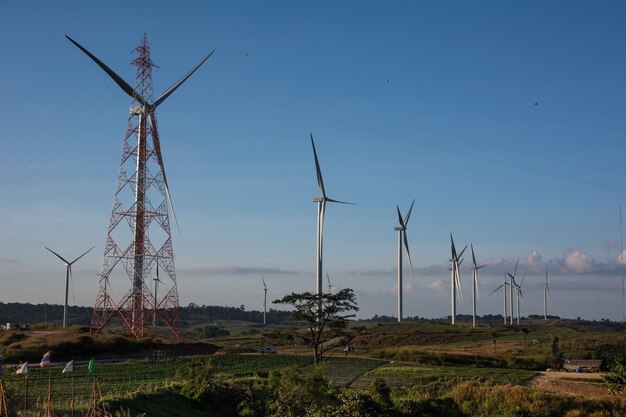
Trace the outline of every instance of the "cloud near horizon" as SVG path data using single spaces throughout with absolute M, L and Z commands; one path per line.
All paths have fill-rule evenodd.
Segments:
M 561 276 L 567 275 L 584 276 L 600 275 L 601 276 L 612 275 L 620 273 L 619 254 L 614 262 L 603 263 L 595 261 L 593 257 L 581 249 L 568 248 L 564 252 L 562 257 L 558 258 L 545 260 L 538 250 L 532 249 L 528 256 L 518 265 L 518 273 L 534 275 L 544 275 L 547 267 L 550 275 Z M 481 262 L 487 266 L 481 270 L 481 275 L 496 276 L 513 272 L 518 259 L 495 258 Z M 449 263 L 444 263 L 414 268 L 416 276 L 435 276 L 449 273 Z M 396 268 L 375 270 L 357 271 L 348 271 L 349 275 L 374 276 L 389 276 L 397 274 Z M 470 271 L 471 265 L 466 260 L 461 267 L 463 271 Z M 624 255 L 624 262 L 626 265 L 626 249 Z

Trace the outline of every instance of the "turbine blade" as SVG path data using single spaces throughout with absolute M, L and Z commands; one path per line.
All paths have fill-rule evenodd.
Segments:
M 488 295 L 490 295 L 494 294 L 496 292 L 501 288 L 504 287 L 505 284 L 502 284 L 499 286 Z
M 329 198 L 325 198 L 326 201 L 335 203 L 351 205 L 356 205 L 356 203 L 340 201 Z
M 415 279 L 414 271 L 413 270 L 411 257 L 409 249 L 408 241 L 406 233 L 406 231 L 404 231 L 403 236 L 404 244 L 411 271 L 413 279 Z
M 518 258 L 516 263 L 513 275 L 513 279 L 515 277 L 519 262 L 519 258 Z
M 399 206 L 395 206 L 397 207 L 397 211 L 399 223 L 401 227 L 405 228 L 406 227 L 403 219 L 399 209 Z
M 166 99 L 187 80 L 204 62 L 208 60 L 215 51 L 215 49 L 203 59 L 185 75 L 167 90 L 153 103 L 152 107 L 155 109 Z
M 263 273 L 262 275 L 262 279 L 263 285 L 265 290 L 267 290 L 266 282 L 264 280 Z
M 472 256 L 474 269 L 477 269 L 477 264 L 474 251 L 473 248 L 473 244 L 470 244 Z
M 463 303 L 463 298 L 462 289 L 460 281 L 460 275 L 458 267 L 456 271 L 455 283 L 457 287 L 457 292 L 460 302 Z
M 408 222 L 414 205 L 415 201 L 415 199 L 413 199 L 412 203 L 408 212 L 404 220 L 404 222 L 405 228 L 407 224 L 408 226 Z
M 153 144 L 157 159 L 161 172 L 163 179 L 165 190 L 166 198 L 170 207 L 178 231 L 180 236 L 180 229 L 175 212 L 166 176 L 162 154 L 160 146 L 160 141 L 158 133 L 157 121 L 155 116 L 153 112 L 150 112 L 149 115 L 152 133 Z
M 142 105 L 147 106 L 148 104 L 141 95 L 137 92 L 117 74 L 80 44 L 67 35 L 64 36 L 82 51 L 89 57 L 109 75 L 124 92 L 128 94 L 131 98 L 135 99 L 141 103 Z
M 89 252 L 95 248 L 95 246 L 92 246 L 92 247 L 77 258 L 73 260 L 70 264 L 70 265 L 74 263 L 80 259 L 84 256 Z
M 519 286 L 521 290 L 521 286 L 522 286 L 526 276 L 526 275 L 525 273 L 519 285 Z
M 463 255 L 463 254 L 467 248 L 468 245 L 467 244 L 464 248 L 457 257 L 457 258 L 461 258 Z
M 455 260 L 457 258 L 455 245 L 454 244 L 453 238 L 451 233 L 450 232 L 451 245 L 452 259 Z
M 65 263 L 69 265 L 71 263 L 62 257 L 57 253 L 50 249 L 46 247 L 44 248 L 48 250 L 51 252 L 55 255 Z
M 312 132 L 310 135 L 312 147 L 314 155 L 314 159 L 316 168 L 318 187 L 319 186 L 321 193 L 323 198 L 326 199 L 326 195 L 320 166 L 314 143 Z

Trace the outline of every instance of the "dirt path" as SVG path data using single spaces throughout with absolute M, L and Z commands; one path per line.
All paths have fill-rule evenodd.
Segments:
M 601 379 L 601 374 L 595 373 L 552 372 L 541 372 L 528 383 L 529 387 L 539 391 L 568 396 L 582 396 L 588 399 L 611 399 L 620 398 L 626 401 L 626 394 L 614 394 L 610 393 Z

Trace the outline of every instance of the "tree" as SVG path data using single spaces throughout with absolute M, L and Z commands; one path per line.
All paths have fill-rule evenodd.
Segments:
M 497 341 L 499 337 L 499 334 L 495 331 L 490 334 L 494 348 L 494 352 L 496 352 L 496 347 Z
M 626 392 L 626 358 L 622 356 L 619 356 L 615 358 L 613 365 L 609 368 L 611 369 L 602 377 L 603 381 L 609 386 L 609 389 L 613 392 L 621 393 Z
M 347 326 L 348 318 L 354 317 L 354 314 L 343 314 L 352 311 L 358 311 L 358 306 L 355 300 L 355 295 L 352 289 L 346 288 L 334 294 L 329 293 L 315 294 L 309 292 L 289 294 L 278 300 L 272 302 L 276 304 L 286 304 L 291 305 L 296 309 L 292 312 L 294 320 L 307 322 L 314 358 L 314 362 L 316 366 L 321 363 L 324 354 L 330 347 L 324 343 Z M 321 309 L 317 308 L 321 303 Z

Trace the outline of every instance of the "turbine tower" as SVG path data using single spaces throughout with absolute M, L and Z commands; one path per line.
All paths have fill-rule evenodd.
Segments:
M 142 338 L 150 316 L 155 313 L 172 332 L 178 340 L 182 339 L 180 327 L 179 306 L 168 207 L 168 203 L 177 226 L 163 161 L 155 111 L 177 89 L 211 56 L 212 52 L 154 101 L 153 96 L 152 69 L 154 65 L 151 59 L 147 37 L 145 33 L 141 45 L 135 49 L 138 57 L 132 62 L 137 68 L 134 88 L 90 52 L 70 37 L 66 37 L 100 67 L 132 99 L 127 131 L 124 140 L 120 168 L 104 251 L 104 257 L 92 319 L 91 331 L 98 334 L 115 315 L 124 329 L 136 338 Z M 165 294 L 159 302 L 151 292 L 147 280 L 155 264 L 165 273 Z M 131 289 L 119 298 L 114 297 L 111 287 L 111 279 L 117 279 L 126 287 L 124 275 L 130 280 Z
M 313 198 L 313 202 L 317 203 L 318 212 L 317 221 L 317 243 L 316 282 L 316 292 L 319 298 L 318 301 L 318 311 L 322 311 L 323 278 L 323 228 L 326 203 L 330 202 L 353 205 L 355 203 L 351 203 L 335 200 L 327 197 L 325 190 L 321 171 L 312 134 L 310 136 L 316 169 L 318 185 L 320 189 L 321 196 Z
M 520 301 L 523 301 L 523 294 L 526 294 L 520 289 L 523 284 L 526 275 L 525 273 L 519 285 L 515 284 L 516 295 L 517 305 L 517 314 L 516 323 L 519 327 L 520 321 Z
M 463 254 L 467 247 L 467 244 L 464 248 L 457 256 L 457 254 L 453 239 L 452 234 L 450 234 L 451 242 L 451 248 L 452 256 L 450 260 L 451 264 L 451 324 L 455 325 L 456 313 L 456 302 L 457 296 L 462 303 L 462 291 L 460 281 L 460 266 L 462 262 L 461 258 Z
M 548 297 L 550 294 L 550 292 L 548 284 L 548 266 L 546 266 L 546 271 L 544 287 L 544 320 L 548 321 L 547 320 L 547 301 Z
M 414 205 L 415 199 L 414 199 L 406 216 L 403 218 L 397 205 L 397 209 L 398 219 L 400 226 L 394 228 L 394 230 L 398 232 L 398 272 L 397 283 L 398 287 L 397 292 L 398 303 L 397 310 L 398 316 L 397 321 L 401 322 L 403 315 L 403 287 L 402 274 L 403 270 L 402 255 L 402 249 L 403 243 L 406 251 L 412 276 L 414 276 L 406 231 L 409 219 Z
M 473 243 L 471 246 L 472 257 L 473 263 L 472 270 L 473 274 L 472 279 L 472 285 L 473 307 L 473 327 L 476 327 L 476 303 L 478 296 L 478 269 L 482 268 L 487 265 L 476 266 L 477 264 L 473 248 Z
M 44 248 L 46 249 L 58 257 L 62 261 L 65 263 L 66 268 L 65 291 L 64 305 L 63 316 L 63 328 L 67 328 L 67 320 L 68 298 L 69 283 L 71 276 L 72 278 L 71 266 L 80 259 L 93 249 L 96 247 L 94 246 L 88 250 L 78 257 L 72 261 L 68 261 L 57 253 L 50 249 L 46 247 Z
M 514 271 L 512 275 L 510 273 L 506 274 L 509 276 L 510 280 L 509 290 L 510 292 L 510 325 L 513 325 L 514 307 L 513 290 L 516 285 L 515 281 L 515 277 L 519 262 L 519 257 L 516 263 Z
M 266 323 L 266 314 L 267 296 L 267 290 L 268 290 L 262 274 L 262 279 L 264 290 L 264 298 L 263 309 L 264 307 L 263 316 L 263 324 L 265 327 Z

